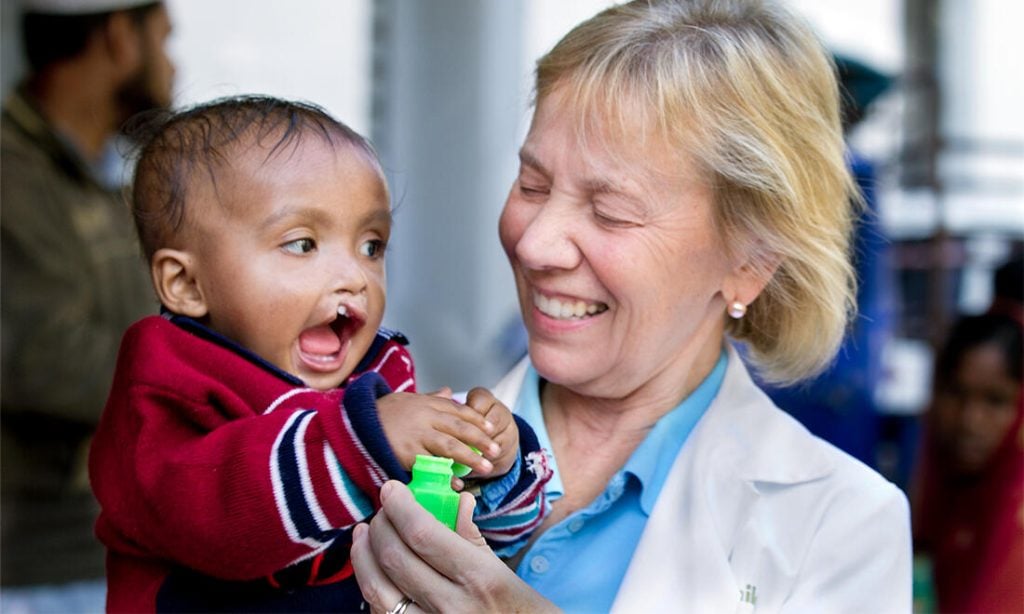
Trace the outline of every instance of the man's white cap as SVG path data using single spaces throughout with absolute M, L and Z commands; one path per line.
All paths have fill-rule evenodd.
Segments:
M 156 0 L 21 0 L 22 10 L 26 12 L 59 15 L 72 15 L 101 13 L 129 9 L 148 4 L 153 4 Z

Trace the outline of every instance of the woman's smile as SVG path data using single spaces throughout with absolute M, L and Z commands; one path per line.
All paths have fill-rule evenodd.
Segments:
M 607 311 L 608 307 L 604 302 L 589 302 L 579 299 L 549 297 L 534 290 L 533 295 L 534 306 L 542 313 L 551 318 L 561 320 L 577 320 L 591 317 Z

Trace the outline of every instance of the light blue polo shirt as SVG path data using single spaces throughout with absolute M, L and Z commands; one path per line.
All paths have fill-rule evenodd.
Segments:
M 660 419 L 627 461 L 624 467 L 613 476 L 604 491 L 588 506 L 577 511 L 549 529 L 533 544 L 518 566 L 517 575 L 566 612 L 608 612 L 611 607 L 646 522 L 677 454 L 694 426 L 717 394 L 723 380 L 727 364 L 727 354 L 723 351 L 712 371 L 698 387 L 675 408 Z M 539 397 L 539 376 L 532 366 L 528 368 L 515 409 L 534 429 L 541 446 L 548 450 L 554 475 L 545 488 L 547 496 L 552 503 L 564 494 L 558 467 L 549 453 L 552 449 L 542 414 Z

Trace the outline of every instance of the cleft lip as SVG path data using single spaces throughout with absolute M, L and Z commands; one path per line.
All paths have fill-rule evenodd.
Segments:
M 336 317 L 329 325 L 339 336 L 339 338 L 344 339 L 353 334 L 365 324 L 367 318 L 365 312 L 358 307 L 350 303 L 343 303 L 336 309 Z

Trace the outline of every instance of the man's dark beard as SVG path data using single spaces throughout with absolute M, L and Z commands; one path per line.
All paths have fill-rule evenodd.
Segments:
M 128 119 L 138 113 L 152 109 L 163 108 L 168 105 L 166 101 L 158 100 L 150 87 L 153 61 L 147 52 L 143 59 L 143 64 L 136 73 L 120 86 L 116 96 L 120 112 L 120 120 L 119 124 L 123 125 Z

